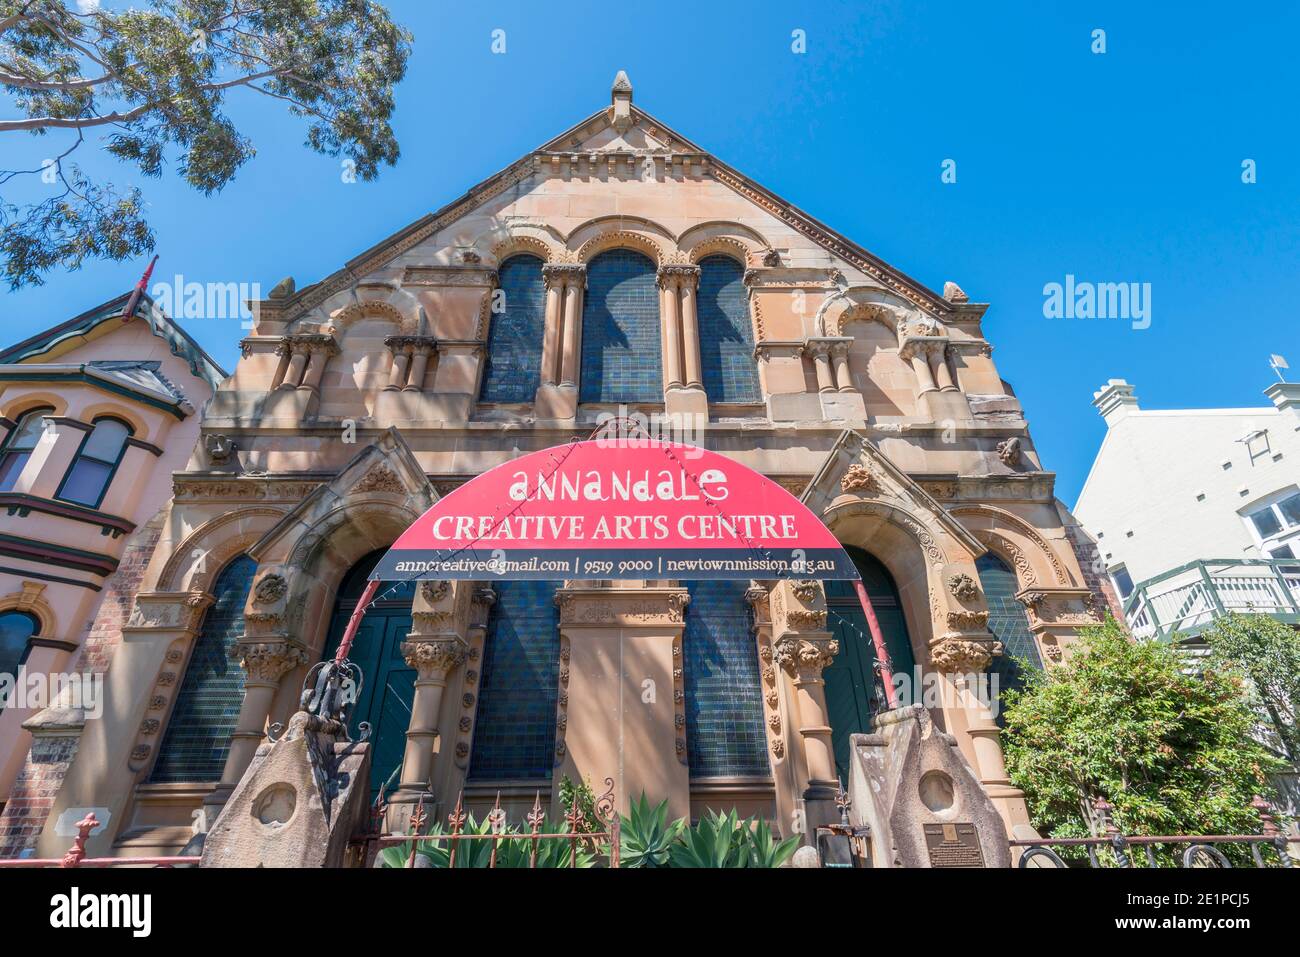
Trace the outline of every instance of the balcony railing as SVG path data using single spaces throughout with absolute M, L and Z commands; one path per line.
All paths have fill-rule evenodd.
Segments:
M 1125 602 L 1125 615 L 1133 635 L 1139 639 L 1168 640 L 1176 633 L 1192 638 L 1216 620 L 1230 612 L 1265 614 L 1293 623 L 1300 622 L 1300 560 L 1215 559 L 1192 562 L 1140 583 Z

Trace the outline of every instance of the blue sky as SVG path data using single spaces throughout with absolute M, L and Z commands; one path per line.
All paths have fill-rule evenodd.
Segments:
M 829 3 L 792 13 L 790 4 L 485 3 L 468 5 L 392 0 L 388 7 L 416 34 L 410 72 L 398 91 L 397 131 L 403 158 L 374 184 L 342 184 L 338 162 L 304 150 L 300 131 L 278 106 L 245 92 L 231 97 L 228 109 L 254 139 L 259 153 L 220 194 L 203 198 L 173 176 L 143 181 L 161 257 L 155 279 L 182 272 L 187 280 L 260 282 L 265 290 L 286 274 L 307 285 L 605 104 L 615 70 L 629 71 L 637 104 L 731 164 L 932 288 L 957 280 L 973 299 L 992 303 L 984 326 L 1000 370 L 1021 398 L 1046 467 L 1059 473 L 1059 497 L 1072 505 L 1104 431 L 1090 398 L 1105 379 L 1122 376 L 1135 384 L 1143 407 L 1264 405 L 1269 353 L 1286 353 L 1300 372 L 1290 301 L 1300 246 L 1294 37 L 1300 30 L 1300 13 L 1292 3 L 1225 7 L 1206 3 Z M 143 264 L 125 262 L 51 275 L 44 287 L 0 293 L 1 340 L 14 342 L 132 286 Z M 1043 287 L 1068 275 L 1089 281 L 1151 283 L 1152 323 L 1146 330 L 1121 320 L 1045 319 Z M 190 322 L 189 329 L 223 364 L 233 367 L 241 332 L 233 321 Z M 52 154 L 52 144 L 10 134 L 0 164 L 10 168 Z M 81 163 L 123 185 L 138 181 L 131 171 L 83 149 Z M 1242 160 L 1256 160 L 1258 183 L 1241 183 Z M 1107 53 L 1091 53 L 1091 31 L 1105 29 Z M 491 31 L 506 30 L 506 54 L 491 53 Z M 957 183 L 940 182 L 945 159 L 957 161 Z M 807 53 L 791 52 L 794 29 L 806 31 Z

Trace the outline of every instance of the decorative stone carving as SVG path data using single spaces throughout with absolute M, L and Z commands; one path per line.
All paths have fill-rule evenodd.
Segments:
M 403 642 L 400 649 L 404 659 L 408 666 L 416 669 L 420 680 L 427 680 L 437 677 L 445 678 L 450 671 L 464 662 L 466 657 L 467 647 L 464 642 L 458 639 L 416 639 Z
M 254 604 L 270 604 L 276 602 L 287 593 L 287 582 L 282 575 L 271 573 L 263 576 L 256 585 L 254 591 Z
M 1022 447 L 1021 440 L 1017 437 L 1011 437 L 999 443 L 996 448 L 997 455 L 1002 462 L 1009 467 L 1013 467 L 1021 463 L 1022 457 Z
M 953 303 L 964 303 L 968 301 L 968 296 L 957 283 L 947 280 L 944 284 L 943 295 L 944 299 Z
M 428 579 L 421 581 L 420 586 L 422 597 L 428 604 L 436 604 L 445 598 L 450 588 L 450 582 L 446 580 L 435 580 Z
M 289 671 L 300 664 L 306 663 L 308 659 L 306 651 L 297 645 L 284 641 L 272 642 L 240 642 L 236 647 L 240 662 L 250 680 L 272 684 L 276 683 Z
M 952 595 L 960 601 L 967 602 L 975 600 L 979 593 L 976 583 L 969 575 L 962 573 L 950 575 L 947 581 L 948 588 Z
M 821 587 L 819 582 L 815 580 L 797 580 L 792 583 L 792 590 L 795 596 L 802 602 L 806 604 L 810 604 L 814 602 L 820 597 L 821 591 Z
M 827 638 L 809 638 L 788 636 L 777 641 L 775 649 L 775 659 L 777 664 L 793 676 L 801 672 L 813 671 L 818 672 L 829 666 L 839 649 L 838 640 Z
M 763 254 L 762 261 L 763 265 L 770 268 L 781 266 L 781 257 L 776 249 L 770 248 Z
M 385 492 L 405 495 L 407 490 L 397 475 L 385 465 L 377 464 L 370 469 L 357 484 L 353 487 L 351 491 L 358 494 L 373 492 Z
M 860 463 L 853 463 L 846 471 L 841 480 L 841 489 L 845 492 L 858 492 L 869 493 L 876 489 L 878 483 L 871 470 Z
M 215 464 L 225 464 L 230 460 L 237 446 L 229 436 L 217 433 L 209 433 L 204 436 L 204 445 L 205 451 L 210 461 Z
M 983 672 L 989 665 L 993 657 L 1001 653 L 1001 643 L 994 641 L 977 641 L 954 637 L 947 637 L 931 649 L 932 666 L 939 672 L 962 674 Z
M 989 615 L 987 611 L 971 611 L 963 610 L 961 611 L 948 612 L 946 619 L 949 628 L 966 631 L 987 629 Z
M 823 610 L 792 609 L 787 612 L 786 620 L 794 626 L 820 629 L 825 627 L 827 618 L 827 612 Z

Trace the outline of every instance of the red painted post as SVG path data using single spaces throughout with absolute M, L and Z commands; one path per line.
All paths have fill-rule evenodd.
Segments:
M 377 580 L 370 580 L 367 584 L 352 614 L 336 654 L 335 660 L 336 664 L 340 664 L 347 659 L 349 651 L 364 615 L 376 592 L 381 582 Z
M 878 621 L 863 582 L 860 578 L 853 581 L 869 627 L 877 661 L 879 661 L 888 709 L 892 710 L 898 707 L 897 694 L 893 684 L 893 674 L 892 663 L 885 645 Z
M 90 834 L 100 823 L 91 810 L 77 825 L 78 832 L 72 846 L 65 854 L 61 866 L 67 868 L 77 868 L 86 855 L 85 846 Z

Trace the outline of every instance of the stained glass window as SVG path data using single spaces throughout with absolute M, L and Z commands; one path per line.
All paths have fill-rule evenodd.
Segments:
M 535 256 L 521 255 L 507 259 L 498 270 L 498 288 L 503 298 L 503 311 L 491 316 L 481 398 L 486 402 L 520 403 L 533 401 L 540 382 L 542 347 L 545 319 L 545 293 L 542 275 L 543 261 Z
M 559 635 L 554 597 L 556 582 L 525 580 L 503 580 L 492 584 L 498 595 L 489 616 L 469 777 L 477 780 L 550 779 L 553 767 L 558 686 Z
M 150 779 L 155 782 L 203 782 L 220 780 L 244 693 L 244 670 L 232 656 L 237 641 L 244 633 L 244 609 L 258 563 L 246 556 L 238 556 L 221 571 L 214 586 L 215 603 L 208 609 L 183 679 Z
M 706 394 L 711 402 L 738 403 L 755 403 L 761 401 L 754 350 L 753 334 L 741 264 L 726 256 L 707 256 L 699 262 L 700 274 L 697 302 L 701 371 Z
M 993 659 L 988 669 L 989 676 L 997 678 L 998 693 L 1022 687 L 1024 683 L 1023 664 L 1041 670 L 1043 666 L 1036 642 L 1029 629 L 1026 608 L 1014 598 L 1019 586 L 1015 572 L 999 557 L 989 552 L 976 560 L 976 566 L 989 610 L 989 629 L 1003 645 L 1003 655 Z M 1000 705 L 996 717 L 1000 725 L 1002 716 Z
M 663 402 L 659 304 L 654 263 L 644 255 L 625 249 L 616 249 L 598 255 L 587 266 L 587 288 L 583 304 L 580 400 L 584 402 Z
M 760 670 L 750 610 L 743 596 L 748 583 L 741 581 L 701 581 L 688 583 L 691 600 L 687 607 L 683 645 L 687 751 L 691 778 L 767 776 L 771 773 L 766 750 Z

